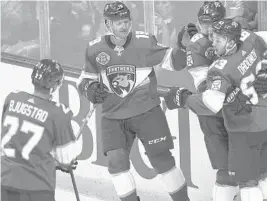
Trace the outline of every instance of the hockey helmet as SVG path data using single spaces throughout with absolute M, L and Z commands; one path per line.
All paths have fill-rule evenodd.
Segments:
M 212 23 L 219 20 L 224 18 L 226 14 L 226 10 L 223 4 L 219 1 L 205 1 L 203 5 L 201 7 L 198 13 L 198 19 L 200 23 L 205 23 L 203 24 Z
M 33 71 L 31 76 L 32 82 L 35 87 L 48 89 L 52 89 L 53 92 L 58 86 L 59 86 L 62 84 L 64 76 L 64 72 L 60 64 L 54 60 L 47 59 L 43 59 L 34 66 Z
M 123 3 L 119 1 L 114 1 L 116 2 L 107 3 L 104 8 L 104 11 L 103 16 L 104 14 L 104 19 L 114 21 L 127 18 L 131 19 L 130 11 L 127 6 Z
M 240 23 L 237 22 L 232 19 L 228 18 L 224 19 L 223 19 L 216 22 L 212 24 L 213 33 L 215 33 L 222 36 L 226 37 L 228 40 L 232 40 L 239 41 L 241 36 L 242 27 L 241 27 Z

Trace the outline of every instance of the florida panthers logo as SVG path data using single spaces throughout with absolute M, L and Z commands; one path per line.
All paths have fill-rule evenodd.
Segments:
M 133 89 L 135 85 L 136 79 L 136 70 L 135 66 L 129 65 L 112 65 L 114 66 L 110 66 L 106 69 L 107 77 L 109 81 L 110 87 L 114 93 L 118 96 L 122 98 L 126 97 Z

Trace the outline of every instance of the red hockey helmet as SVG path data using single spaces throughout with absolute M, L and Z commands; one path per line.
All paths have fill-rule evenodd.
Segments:
M 213 28 L 213 32 L 222 36 L 224 36 L 231 40 L 239 41 L 241 36 L 242 27 L 241 27 L 240 23 L 237 22 L 232 19 L 228 18 L 217 21 L 218 22 L 213 23 L 212 28 Z
M 212 23 L 219 20 L 224 18 L 226 14 L 226 10 L 223 4 L 219 1 L 205 1 L 203 5 L 201 7 L 198 13 L 198 19 L 200 23 L 204 23 L 204 24 L 208 23 Z
M 60 64 L 54 60 L 47 59 L 43 59 L 34 66 L 33 71 L 31 76 L 32 82 L 34 86 L 40 88 L 51 89 L 55 90 L 57 87 L 61 85 L 63 80 L 64 74 L 64 72 Z
M 116 2 L 107 3 L 104 8 L 104 14 L 103 12 L 104 18 L 104 19 L 114 21 L 127 18 L 131 19 L 130 12 L 130 11 L 127 6 L 123 3 L 118 1 L 114 1 Z

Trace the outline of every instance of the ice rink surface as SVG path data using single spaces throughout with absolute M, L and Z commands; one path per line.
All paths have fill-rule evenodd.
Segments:
M 76 197 L 75 196 L 74 191 L 68 191 L 63 189 L 57 188 L 56 191 L 56 201 L 76 201 Z M 95 198 L 96 197 L 91 197 L 81 194 L 79 194 L 80 200 L 81 201 L 103 201 L 103 200 Z

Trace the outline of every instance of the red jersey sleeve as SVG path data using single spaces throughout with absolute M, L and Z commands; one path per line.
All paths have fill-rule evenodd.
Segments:
M 101 38 L 98 38 L 90 42 L 89 43 L 85 51 L 85 60 L 84 65 L 82 69 L 82 71 L 76 83 L 78 89 L 81 94 L 83 94 L 83 90 L 84 86 L 87 82 L 92 82 L 98 80 L 98 76 L 100 72 L 98 72 L 96 63 L 95 59 L 95 44 L 99 43 L 101 40 Z
M 76 144 L 76 138 L 73 131 L 71 123 L 71 121 L 73 114 L 71 110 L 64 105 L 62 104 L 57 104 L 57 105 L 60 109 L 59 113 L 56 117 L 54 121 L 55 135 L 55 150 L 54 148 L 55 153 L 55 157 L 58 162 L 62 164 L 68 164 L 78 156 L 80 150 L 77 151 Z
M 217 113 L 222 109 L 226 94 L 229 88 L 230 86 L 231 88 L 231 83 L 228 77 L 223 70 L 224 66 L 227 64 L 227 60 L 221 59 L 216 61 L 210 66 L 210 68 L 208 73 L 207 84 L 207 88 L 203 93 L 191 95 L 187 100 L 186 103 L 186 107 L 190 109 L 197 114 L 202 115 L 212 115 Z

